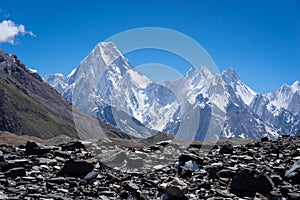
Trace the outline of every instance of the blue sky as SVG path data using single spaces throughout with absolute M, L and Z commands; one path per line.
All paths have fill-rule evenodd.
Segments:
M 53 0 L 37 1 L 0 0 L 0 25 L 15 25 L 19 34 L 5 42 L 5 37 L 0 38 L 0 48 L 10 53 L 17 54 L 20 59 L 24 61 L 27 67 L 37 69 L 42 76 L 59 72 L 66 75 L 79 64 L 82 59 L 92 50 L 97 43 L 117 33 L 130 29 L 142 27 L 162 27 L 172 29 L 183 33 L 194 39 L 202 45 L 210 55 L 221 71 L 227 68 L 233 68 L 244 82 L 257 92 L 269 92 L 279 87 L 284 83 L 291 84 L 300 78 L 300 1 L 266 0 L 259 1 L 237 0 L 178 1 L 174 0 L 156 1 L 99 1 L 71 1 Z M 182 73 L 189 68 L 187 63 L 177 58 L 158 51 L 147 51 L 128 54 L 128 58 L 133 65 L 139 65 L 150 62 L 163 64 L 172 66 Z

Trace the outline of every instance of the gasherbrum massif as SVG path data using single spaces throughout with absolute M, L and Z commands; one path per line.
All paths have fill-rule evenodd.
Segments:
M 228 69 L 220 74 L 214 74 L 206 67 L 193 67 L 177 81 L 164 81 L 158 84 L 135 69 L 112 42 L 100 42 L 92 51 L 66 78 L 62 74 L 46 75 L 44 80 L 53 87 L 80 110 L 120 129 L 136 136 L 145 136 L 162 131 L 168 133 L 181 135 L 183 138 L 192 137 L 196 140 L 214 140 L 220 138 L 236 137 L 249 138 L 259 138 L 266 136 L 273 138 L 284 133 L 295 134 L 300 128 L 300 82 L 295 82 L 292 86 L 284 85 L 277 90 L 267 94 L 258 94 L 243 83 L 233 69 Z M 188 133 L 191 135 L 183 135 Z

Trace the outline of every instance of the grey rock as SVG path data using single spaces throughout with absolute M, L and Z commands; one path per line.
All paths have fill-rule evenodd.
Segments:
M 65 178 L 61 177 L 53 177 L 55 178 L 51 178 L 47 180 L 48 182 L 52 183 L 56 183 L 60 184 L 65 182 Z
M 256 170 L 246 169 L 240 169 L 235 175 L 232 180 L 230 187 L 232 190 L 248 192 L 255 192 L 266 193 L 272 191 L 274 188 L 274 184 L 270 178 L 265 174 L 257 171 Z
M 6 177 L 14 178 L 19 177 L 26 176 L 26 172 L 24 168 L 20 167 L 16 168 L 11 169 L 4 173 Z
M 261 142 L 265 142 L 269 141 L 269 139 L 266 135 L 266 137 L 262 137 L 261 140 Z
M 296 161 L 288 170 L 286 170 L 285 174 L 285 178 L 292 181 L 295 184 L 300 184 L 300 160 Z
M 135 183 L 129 182 L 130 183 L 126 183 L 123 188 L 124 188 L 124 190 L 132 192 L 135 191 L 139 190 L 139 188 Z
M 299 200 L 300 198 L 300 194 L 298 191 L 297 193 L 295 192 L 293 193 L 288 193 L 288 200 Z
M 29 155 L 42 155 L 48 153 L 53 149 L 57 147 L 49 147 L 42 144 L 29 141 L 27 141 L 26 148 L 25 146 L 26 150 L 25 153 Z
M 82 160 L 68 160 L 63 167 L 57 174 L 57 176 L 76 176 L 74 177 L 83 176 L 83 177 L 85 176 L 94 169 L 94 166 L 92 164 Z
M 95 180 L 99 173 L 97 172 L 92 171 L 88 173 L 84 178 L 84 180 L 89 181 Z
M 78 141 L 72 141 L 66 144 L 62 144 L 61 149 L 64 151 L 74 151 L 78 149 L 85 149 L 85 147 L 82 142 Z
M 198 165 L 202 165 L 203 163 L 203 158 L 200 157 L 190 153 L 183 153 L 185 154 L 181 154 L 179 157 L 179 165 L 182 166 L 187 162 L 191 160 L 191 161 L 195 161 Z
M 232 144 L 226 144 L 224 145 L 220 148 L 220 149 L 219 153 L 222 154 L 232 154 L 233 152 L 233 148 Z
M 177 198 L 183 197 L 187 194 L 188 190 L 188 188 L 187 184 L 177 178 L 175 178 L 169 183 L 168 184 L 166 188 L 166 192 L 169 196 L 174 197 L 179 197 Z

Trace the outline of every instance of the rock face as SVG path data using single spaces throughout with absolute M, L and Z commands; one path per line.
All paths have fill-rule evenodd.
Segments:
M 117 146 L 104 146 L 104 141 L 100 144 L 90 144 L 83 146 L 83 142 L 78 141 L 66 142 L 54 147 L 31 142 L 18 147 L 4 144 L 0 145 L 0 199 L 7 199 L 146 199 L 163 199 L 167 200 L 180 199 L 189 199 L 193 200 L 206 199 L 299 199 L 300 190 L 299 186 L 300 138 L 285 135 L 277 140 L 258 141 L 249 143 L 235 139 L 221 141 L 216 145 L 212 145 L 211 150 L 200 148 L 204 145 L 194 144 L 189 146 L 183 153 L 168 164 L 148 167 L 147 162 L 155 162 L 163 157 L 170 159 L 170 155 L 165 153 L 163 149 L 170 149 L 170 141 L 160 142 L 152 138 L 147 140 L 148 146 L 139 147 Z M 118 160 L 118 165 L 108 166 L 99 161 L 99 151 L 107 151 L 111 153 L 117 149 L 123 149 L 121 154 L 125 159 Z M 128 160 L 126 152 L 133 151 L 137 154 L 129 159 L 138 160 L 142 157 L 144 168 L 125 165 Z M 157 154 L 150 155 L 149 147 L 156 145 L 161 147 L 151 151 Z M 26 153 L 29 147 L 37 148 L 33 154 Z

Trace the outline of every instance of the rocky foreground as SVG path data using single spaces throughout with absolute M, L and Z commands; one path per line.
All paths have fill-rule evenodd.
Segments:
M 176 160 L 168 165 L 155 165 L 151 169 L 126 171 L 111 167 L 99 161 L 99 157 L 92 148 L 88 148 L 79 141 L 66 142 L 56 146 L 48 146 L 35 142 L 29 141 L 24 145 L 17 146 L 1 143 L 0 148 L 0 199 L 137 199 L 272 199 L 300 199 L 300 137 L 292 137 L 288 135 L 284 135 L 273 142 L 264 137 L 258 142 L 236 145 L 227 141 L 221 144 L 213 146 L 211 150 L 205 150 L 201 144 L 190 145 Z M 123 150 L 137 152 L 150 152 L 160 154 L 161 149 L 168 148 L 168 142 L 161 143 L 140 149 L 123 147 Z

